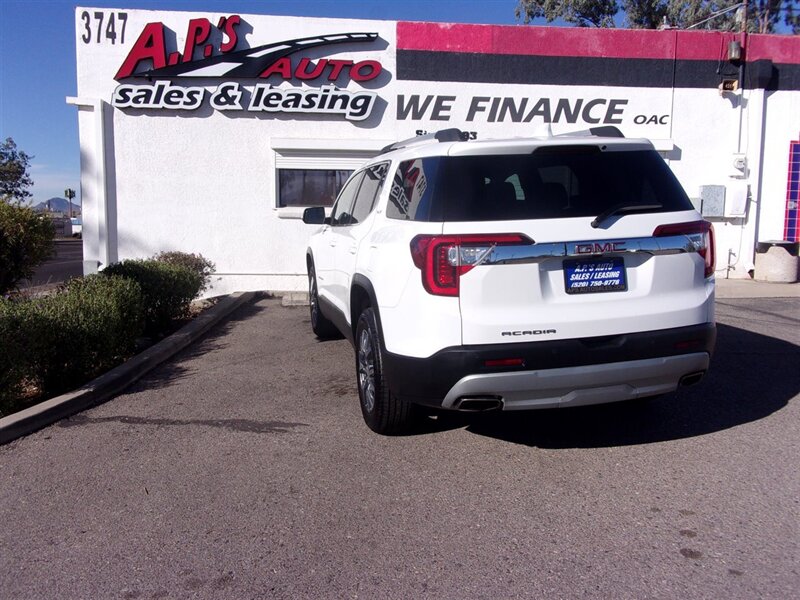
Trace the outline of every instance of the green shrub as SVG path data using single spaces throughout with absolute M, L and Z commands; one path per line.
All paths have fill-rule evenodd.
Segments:
M 53 254 L 55 229 L 49 218 L 40 215 L 31 208 L 17 204 L 9 203 L 0 199 L 0 296 L 14 289 L 19 282 L 32 276 L 36 267 Z
M 194 272 L 201 277 L 202 283 L 198 293 L 201 293 L 207 290 L 210 282 L 211 276 L 215 270 L 215 264 L 201 255 L 192 253 L 186 253 L 178 251 L 171 251 L 169 252 L 161 252 L 153 257 L 156 261 L 185 267 Z
M 102 273 L 106 275 L 116 275 L 134 280 L 140 285 L 143 297 L 145 316 L 145 332 L 150 335 L 155 335 L 164 331 L 170 326 L 173 319 L 187 316 L 191 301 L 197 296 L 202 285 L 202 277 L 195 272 L 185 267 L 152 260 L 128 260 L 110 265 Z
M 36 384 L 46 396 L 74 389 L 99 374 L 117 365 L 133 352 L 137 338 L 141 335 L 144 323 L 143 297 L 139 285 L 130 279 L 94 275 L 84 278 L 74 279 L 56 293 L 45 297 L 0 303 L 0 327 L 4 359 L 0 369 L 0 381 L 5 391 L 0 393 L 0 402 L 4 402 L 6 411 L 20 397 L 24 383 Z M 5 408 L 0 403 L 0 412 Z
M 11 412 L 15 403 L 22 395 L 22 389 L 25 381 L 30 375 L 30 361 L 29 338 L 21 326 L 22 320 L 16 303 L 0 299 L 0 416 Z
M 36 360 L 33 369 L 42 390 L 49 395 L 73 389 L 97 375 L 117 365 L 133 352 L 137 338 L 142 334 L 144 323 L 143 297 L 137 283 L 123 278 L 95 276 L 71 280 L 62 292 L 29 302 L 30 322 L 35 338 L 33 354 Z

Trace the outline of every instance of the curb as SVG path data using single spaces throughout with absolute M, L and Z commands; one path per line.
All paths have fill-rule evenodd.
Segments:
M 800 283 L 763 282 L 747 279 L 716 279 L 716 299 L 746 299 L 769 298 L 800 298 Z
M 257 292 L 237 292 L 222 298 L 219 302 L 179 330 L 122 364 L 89 382 L 77 390 L 52 398 L 29 408 L 0 419 L 0 445 L 36 431 L 64 418 L 110 399 L 122 391 L 150 371 L 202 336 L 210 329 L 243 305 L 255 299 Z
M 286 307 L 309 306 L 308 292 L 287 292 L 282 297 L 281 302 L 282 306 Z

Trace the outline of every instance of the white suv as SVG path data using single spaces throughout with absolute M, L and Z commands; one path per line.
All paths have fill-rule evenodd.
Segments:
M 714 244 L 712 227 L 696 211 L 673 174 L 647 140 L 624 138 L 615 127 L 605 127 L 567 135 L 525 139 L 465 141 L 459 130 L 448 130 L 391 145 L 346 181 L 328 218 L 321 207 L 306 209 L 303 222 L 323 225 L 310 239 L 307 255 L 312 329 L 321 338 L 342 334 L 354 344 L 361 410 L 369 427 L 380 434 L 400 433 L 410 426 L 417 404 L 455 410 L 511 410 L 586 405 L 659 395 L 700 380 L 707 370 L 716 335 L 714 320 Z

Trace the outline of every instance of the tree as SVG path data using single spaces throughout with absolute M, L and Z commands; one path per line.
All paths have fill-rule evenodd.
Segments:
M 669 16 L 669 10 L 670 2 L 667 0 L 623 0 L 622 7 L 626 15 L 626 25 L 630 28 L 657 29 L 664 24 L 664 18 Z
M 52 255 L 54 247 L 54 226 L 50 219 L 38 214 L 31 208 L 23 205 L 22 201 L 31 196 L 27 188 L 33 184 L 28 172 L 31 156 L 18 149 L 13 139 L 9 137 L 0 146 L 0 296 L 14 289 L 19 282 L 32 276 L 36 267 Z
M 559 18 L 583 27 L 589 26 L 602 27 L 614 27 L 613 17 L 620 10 L 616 0 L 519 0 L 515 13 L 517 19 L 522 19 L 526 24 L 536 18 L 545 17 L 549 23 Z
M 741 4 L 741 0 L 620 0 L 568 0 L 562 3 L 555 0 L 518 0 L 515 16 L 527 23 L 536 18 L 546 18 L 548 22 L 561 19 L 579 26 L 616 27 L 614 17 L 621 9 L 626 14 L 625 25 L 630 28 L 656 29 L 666 23 L 675 28 L 684 29 L 699 23 L 697 29 L 733 31 L 741 30 L 741 8 L 733 8 Z M 795 33 L 800 32 L 800 2 L 796 0 L 749 0 L 748 5 L 747 31 L 753 33 L 773 33 L 782 21 Z
M 743 11 L 741 7 L 733 9 L 738 5 L 742 4 L 740 0 L 725 0 L 714 2 L 710 2 L 706 0 L 688 0 L 680 1 L 672 0 L 669 4 L 667 18 L 672 26 L 685 29 L 721 12 L 697 28 L 702 29 L 730 31 L 741 31 L 742 27 Z M 788 6 L 786 10 L 791 11 L 792 4 L 798 0 L 749 0 L 748 7 L 747 32 L 752 33 L 773 33 L 781 21 L 780 17 L 784 5 Z M 784 21 L 788 24 L 788 18 Z
M 28 189 L 33 183 L 28 172 L 30 166 L 29 161 L 33 157 L 18 149 L 13 139 L 9 137 L 0 145 L 0 200 L 7 202 L 14 201 L 18 202 L 32 196 Z
M 791 27 L 793 34 L 800 34 L 800 6 L 794 6 L 790 3 L 785 10 L 785 24 L 790 27 Z M 796 9 L 799 12 L 795 12 Z
M 54 247 L 54 225 L 50 219 L 37 213 L 31 208 L 18 203 L 11 203 L 0 201 L 0 296 L 14 289 L 19 282 L 32 276 L 36 267 L 52 255 Z

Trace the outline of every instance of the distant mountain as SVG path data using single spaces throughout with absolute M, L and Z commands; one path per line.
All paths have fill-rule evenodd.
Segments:
M 69 213 L 69 203 L 66 198 L 53 197 L 45 201 L 39 203 L 32 207 L 33 209 L 40 212 L 56 212 Z M 81 206 L 72 203 L 72 210 L 73 214 L 81 212 Z

